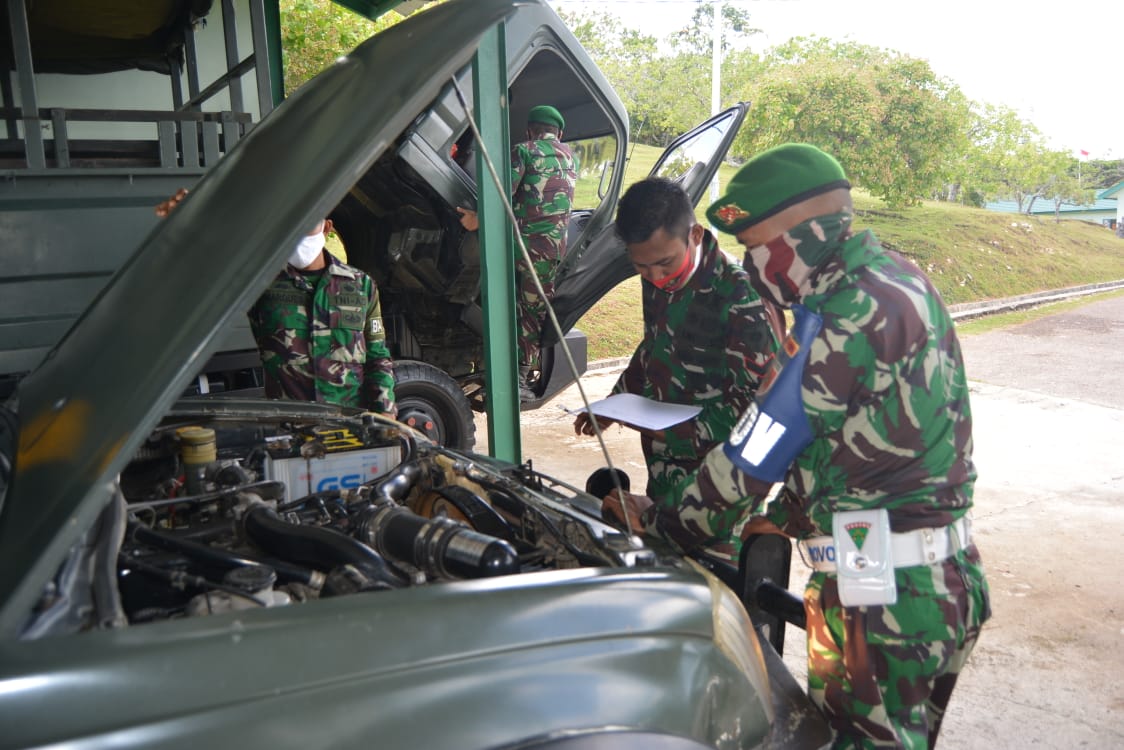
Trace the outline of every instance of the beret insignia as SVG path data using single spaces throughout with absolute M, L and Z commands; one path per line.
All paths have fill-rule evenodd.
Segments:
M 729 203 L 715 211 L 715 215 L 723 222 L 728 225 L 749 217 L 749 213 L 733 203 Z

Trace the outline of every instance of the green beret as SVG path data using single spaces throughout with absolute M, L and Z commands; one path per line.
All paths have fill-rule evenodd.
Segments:
M 788 143 L 765 151 L 753 157 L 741 167 L 727 186 L 724 196 L 708 207 L 706 214 L 712 224 L 721 231 L 731 234 L 736 234 L 796 204 L 820 194 L 840 188 L 851 188 L 842 167 L 832 156 L 809 144 Z
M 541 123 L 554 126 L 560 130 L 564 130 L 565 122 L 561 114 L 555 107 L 548 105 L 540 105 L 531 109 L 528 114 L 527 119 L 527 123 Z

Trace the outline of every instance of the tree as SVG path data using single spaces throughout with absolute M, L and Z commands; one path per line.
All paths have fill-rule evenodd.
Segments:
M 671 34 L 668 39 L 674 49 L 682 54 L 711 56 L 713 41 L 713 5 L 701 2 L 695 9 L 690 23 L 685 27 Z M 721 5 L 722 29 L 721 49 L 725 54 L 737 44 L 743 42 L 753 35 L 761 33 L 761 29 L 753 28 L 749 25 L 749 13 L 728 4 Z
M 709 113 L 709 103 L 703 101 L 698 72 L 700 63 L 695 55 L 664 55 L 659 52 L 657 39 L 624 27 L 617 16 L 601 11 L 594 11 L 581 15 L 560 12 L 561 17 L 607 78 L 624 104 L 633 127 L 633 141 L 659 146 L 703 119 L 699 112 Z
M 1065 203 L 1081 205 L 1092 205 L 1095 201 L 1095 190 L 1085 188 L 1079 172 L 1080 164 L 1066 151 L 1051 151 L 1044 155 L 1044 162 L 1052 173 L 1039 192 L 1040 196 L 1051 201 L 1053 205 L 1055 221 L 1060 222 L 1060 208 Z
M 655 37 L 642 34 L 638 31 L 625 28 L 619 18 L 604 11 L 592 11 L 581 14 L 561 11 L 559 15 L 614 88 L 624 105 L 636 133 L 644 143 L 657 143 L 670 119 L 665 111 L 659 85 L 653 83 L 664 78 L 665 73 L 659 69 L 662 60 Z
M 970 109 L 968 135 L 968 142 L 957 160 L 954 175 L 959 184 L 963 186 L 965 195 L 979 197 L 968 202 L 981 206 L 985 200 L 1000 198 L 1015 198 L 1021 213 L 1026 204 L 1053 172 L 1042 164 L 1042 156 L 1047 150 L 1041 133 L 1030 123 L 1025 121 L 1013 110 L 1007 107 L 972 102 Z
M 334 61 L 374 34 L 399 22 L 402 17 L 396 12 L 385 13 L 374 22 L 328 0 L 280 0 L 281 38 L 286 96 L 327 67 Z
M 840 160 L 852 182 L 893 205 L 910 205 L 941 190 L 948 181 L 957 152 L 967 144 L 964 99 L 957 86 L 935 75 L 927 62 L 888 50 L 814 37 L 793 39 L 765 54 L 759 74 L 741 78 L 740 98 L 754 103 L 732 152 L 743 157 L 787 141 L 809 142 L 826 149 Z
M 666 38 L 668 51 L 662 52 L 657 39 L 626 28 L 617 16 L 601 11 L 593 11 L 579 16 L 564 11 L 560 15 L 609 80 L 625 105 L 633 127 L 633 141 L 650 145 L 662 146 L 708 117 L 711 112 L 710 94 L 712 5 L 698 7 L 690 25 Z M 724 45 L 727 49 L 723 63 L 723 100 L 729 101 L 737 97 L 726 72 L 733 69 L 744 68 L 757 58 L 753 55 L 733 48 L 731 43 L 757 31 L 748 27 L 746 13 L 727 6 L 723 10 Z
M 1110 187 L 1124 180 L 1124 159 L 1119 160 L 1087 160 L 1082 166 L 1082 180 L 1084 184 L 1094 188 L 1102 189 Z

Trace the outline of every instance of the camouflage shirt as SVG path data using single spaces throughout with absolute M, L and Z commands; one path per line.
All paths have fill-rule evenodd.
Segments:
M 662 402 L 702 406 L 701 414 L 662 433 L 662 440 L 642 433 L 641 442 L 649 473 L 646 495 L 657 498 L 668 494 L 678 482 L 695 470 L 708 451 L 727 438 L 737 418 L 748 408 L 767 363 L 778 345 L 761 299 L 752 288 L 745 270 L 719 250 L 716 239 L 708 231 L 703 239 L 699 265 L 683 289 L 669 293 L 649 283 L 642 283 L 644 337 L 612 391 L 636 394 Z
M 964 515 L 971 504 L 974 479 L 969 393 L 959 344 L 952 321 L 936 290 L 918 268 L 898 254 L 883 250 L 873 235 L 866 231 L 830 248 L 832 253 L 797 295 L 797 301 L 823 318 L 800 381 L 800 396 L 813 438 L 789 466 L 779 498 L 769 505 L 768 517 L 797 538 L 831 534 L 834 511 L 888 508 L 893 532 L 945 525 Z M 738 470 L 721 446 L 709 452 L 700 469 L 645 513 L 644 523 L 687 547 L 729 534 L 729 523 L 747 509 L 758 513 L 771 485 Z M 767 392 L 776 375 L 771 364 L 757 398 Z M 782 346 L 782 353 L 793 350 L 791 335 Z M 782 367 L 783 354 L 774 361 Z
M 553 134 L 546 134 L 542 138 L 516 144 L 511 150 L 511 164 L 512 206 L 522 235 L 532 260 L 548 259 L 560 260 L 565 253 L 567 224 L 570 217 L 579 163 L 569 148 Z
M 371 278 L 360 270 L 345 264 L 326 252 L 328 264 L 318 275 L 303 273 L 288 266 L 275 279 L 250 310 L 249 320 L 262 357 L 267 397 L 332 403 L 360 407 L 380 413 L 393 413 L 395 409 L 393 364 L 386 344 L 377 288 Z

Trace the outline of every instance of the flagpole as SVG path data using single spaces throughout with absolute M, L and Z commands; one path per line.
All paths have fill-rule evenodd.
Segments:
M 721 41 L 722 37 L 722 13 L 724 0 L 715 0 L 713 6 L 712 37 L 711 110 L 711 116 L 717 115 L 721 105 L 721 84 L 720 80 L 722 55 Z M 719 178 L 717 170 L 710 185 L 710 196 L 711 202 L 717 201 L 719 196 Z

